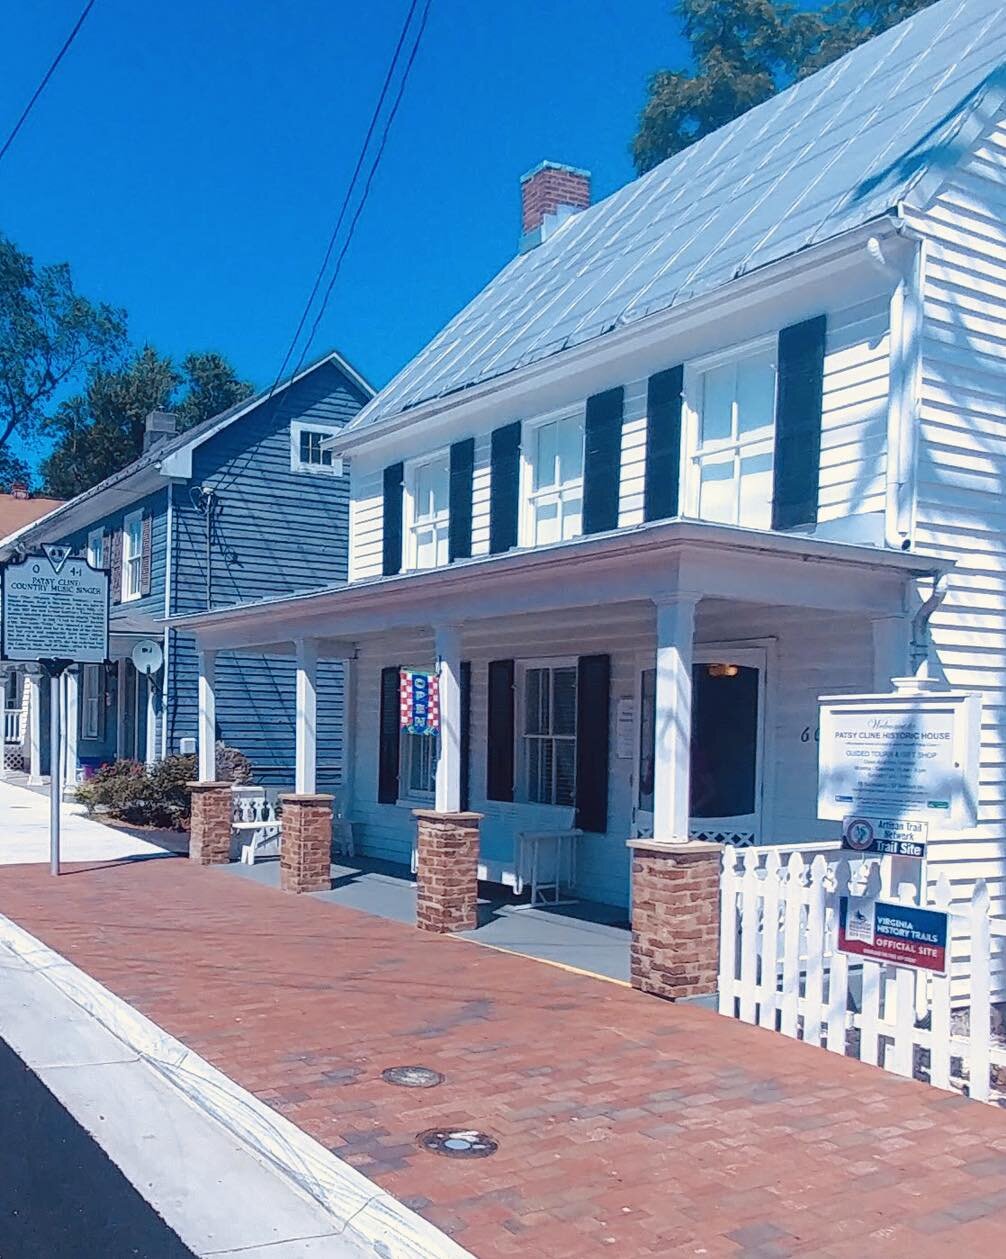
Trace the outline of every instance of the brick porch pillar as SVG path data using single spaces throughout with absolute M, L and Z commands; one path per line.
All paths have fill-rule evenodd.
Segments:
M 191 808 L 189 858 L 203 865 L 229 863 L 232 831 L 232 797 L 230 782 L 201 781 L 187 784 L 191 792 Z
M 418 828 L 417 925 L 420 929 L 441 934 L 474 929 L 477 925 L 477 876 L 481 814 L 469 812 L 439 812 L 431 810 L 414 810 Z
M 333 796 L 326 794 L 294 794 L 281 794 L 282 818 L 280 853 L 280 886 L 282 890 L 297 894 L 331 889 L 331 850 L 333 827 Z
M 717 991 L 719 942 L 719 898 L 722 845 L 697 841 L 661 844 L 649 839 L 629 840 L 632 851 L 632 912 L 631 985 L 639 990 L 669 999 L 713 994 Z

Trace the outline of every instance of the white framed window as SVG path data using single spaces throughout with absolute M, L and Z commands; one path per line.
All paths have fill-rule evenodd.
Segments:
M 687 367 L 685 396 L 688 406 L 690 434 L 687 469 L 689 513 L 698 519 L 765 529 L 771 528 L 777 371 L 777 343 L 774 338 L 747 345 Z
M 308 472 L 342 476 L 344 471 L 342 459 L 333 455 L 332 451 L 324 448 L 324 443 L 341 431 L 338 427 L 316 424 L 306 421 L 292 421 L 290 428 L 290 446 L 291 470 L 297 472 Z
M 525 662 L 520 666 L 520 732 L 519 736 L 520 796 L 527 803 L 572 807 L 575 802 L 575 780 L 577 696 L 577 664 L 575 659 Z
M 141 587 L 143 556 L 143 511 L 139 510 L 124 517 L 122 532 L 122 602 L 138 599 L 141 595 Z
M 435 799 L 435 782 L 439 740 L 438 736 L 414 734 L 403 730 L 400 736 L 400 762 L 399 777 L 401 798 L 410 802 L 429 803 Z
M 96 740 L 104 737 L 104 667 L 100 664 L 84 664 L 82 668 L 81 687 L 81 738 Z
M 434 568 L 446 565 L 449 559 L 449 452 L 443 451 L 406 464 L 404 472 L 405 518 L 404 547 L 404 567 L 410 570 Z
M 576 538 L 582 533 L 584 449 L 584 411 L 580 407 L 575 412 L 548 417 L 525 424 L 522 439 L 521 472 L 521 515 L 520 544 L 528 548 Z
M 90 565 L 95 568 L 103 568 L 106 564 L 104 533 L 102 527 L 89 531 L 87 542 L 87 559 Z

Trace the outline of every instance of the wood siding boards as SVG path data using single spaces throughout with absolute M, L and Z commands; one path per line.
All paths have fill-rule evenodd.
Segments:
M 1006 916 L 1006 571 L 1006 501 L 1001 490 L 1006 480 L 1006 395 L 1003 371 L 1006 348 L 1006 125 L 1000 121 L 947 180 L 925 211 L 910 215 L 910 224 L 926 237 L 915 550 L 955 558 L 947 598 L 929 623 L 937 657 L 950 685 L 982 693 L 982 738 L 977 829 L 965 836 L 930 841 L 926 874 L 931 887 L 945 871 L 957 902 L 964 903 L 976 878 L 988 880 L 993 915 Z M 954 943 L 955 968 L 962 979 L 967 973 L 965 941 Z M 993 979 L 993 1000 L 1006 993 L 1006 979 L 1000 967 Z

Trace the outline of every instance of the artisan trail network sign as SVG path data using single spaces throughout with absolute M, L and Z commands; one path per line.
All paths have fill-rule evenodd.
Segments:
M 92 568 L 84 559 L 69 556 L 69 547 L 48 546 L 42 554 L 31 554 L 9 561 L 3 565 L 0 587 L 0 621 L 2 625 L 2 658 L 11 661 L 62 660 L 83 663 L 99 663 L 108 659 L 109 583 L 107 570 Z

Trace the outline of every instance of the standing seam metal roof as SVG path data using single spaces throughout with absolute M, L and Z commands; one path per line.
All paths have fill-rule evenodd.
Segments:
M 548 241 L 512 260 L 346 428 L 358 429 L 425 402 L 487 381 L 712 290 L 737 277 L 886 214 L 906 198 L 921 175 L 936 168 L 949 169 L 961 155 L 953 141 L 961 125 L 990 91 L 1000 90 L 1006 55 L 1006 8 L 1001 0 L 942 0 L 680 152 L 598 204 L 569 219 Z

